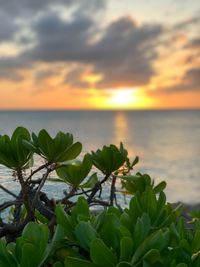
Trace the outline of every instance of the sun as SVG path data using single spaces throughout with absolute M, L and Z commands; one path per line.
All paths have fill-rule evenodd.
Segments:
M 127 108 L 133 106 L 136 100 L 135 90 L 127 89 L 119 89 L 115 91 L 113 91 L 111 96 L 109 100 L 111 106 L 116 107 L 120 107 Z

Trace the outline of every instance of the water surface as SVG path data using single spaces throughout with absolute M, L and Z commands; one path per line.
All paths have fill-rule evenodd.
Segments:
M 117 146 L 121 140 L 128 149 L 131 158 L 134 158 L 137 154 L 140 158 L 140 162 L 137 166 L 136 171 L 145 172 L 151 175 L 157 182 L 164 179 L 167 181 L 168 185 L 166 192 L 169 201 L 200 202 L 200 110 L 181 110 L 177 111 L 44 111 L 0 111 L 0 134 L 12 134 L 13 130 L 18 126 L 22 126 L 26 127 L 31 131 L 37 132 L 44 127 L 54 136 L 59 130 L 73 133 L 75 140 L 80 140 L 83 144 L 84 153 L 100 148 L 105 144 L 115 143 Z M 5 168 L 0 165 L 0 175 L 1 183 L 10 189 L 17 185 L 10 176 L 10 172 Z M 3 199 L 6 195 L 0 190 L 0 198 Z M 49 190 L 55 190 L 49 184 Z M 52 193 L 57 195 L 57 191 Z

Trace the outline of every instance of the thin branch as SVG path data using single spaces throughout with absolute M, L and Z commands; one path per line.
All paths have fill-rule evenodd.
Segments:
M 110 175 L 106 175 L 102 181 L 98 181 L 93 188 L 92 191 L 87 200 L 88 202 L 89 203 L 90 203 L 96 194 L 101 188 L 101 185 L 108 180 L 108 179 Z
M 52 163 L 48 162 L 44 164 L 39 167 L 33 171 L 31 171 L 31 173 L 26 180 L 27 183 L 30 179 L 31 181 L 32 176 L 43 169 L 48 167 L 48 166 Z
M 0 205 L 0 212 L 9 207 L 16 204 L 16 200 L 12 201 L 4 202 L 4 203 Z
M 17 195 L 4 187 L 3 185 L 0 185 L 0 187 L 2 190 L 16 198 L 17 198 Z
M 42 179 L 38 187 L 35 195 L 32 202 L 32 207 L 34 207 L 34 205 L 35 205 L 38 198 L 41 190 L 45 183 L 51 171 L 52 173 L 53 169 L 54 168 L 48 168 L 45 174 L 44 174 Z
M 116 202 L 116 196 L 115 191 L 116 193 L 116 187 L 115 186 L 117 177 L 114 175 L 113 174 L 112 179 L 110 190 L 110 205 L 113 206 L 114 202 L 114 198 L 115 200 Z

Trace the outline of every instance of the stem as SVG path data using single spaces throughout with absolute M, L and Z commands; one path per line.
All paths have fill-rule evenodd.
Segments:
M 15 205 L 16 201 L 15 199 L 14 201 L 12 201 L 4 202 L 4 203 L 0 205 L 0 212 L 9 207 Z
M 116 191 L 116 187 L 115 186 L 117 177 L 114 175 L 112 177 L 112 181 L 110 189 L 110 206 L 113 206 L 115 197 L 116 197 L 115 193 Z
M 18 169 L 17 172 L 18 177 L 21 187 L 22 194 L 23 200 L 24 205 L 27 211 L 27 218 L 25 220 L 29 221 L 33 219 L 34 218 L 34 214 L 33 210 L 29 196 L 29 189 L 28 185 L 24 180 L 23 176 L 22 171 L 21 169 Z
M 111 174 L 107 174 L 102 181 L 97 182 L 93 188 L 92 191 L 87 200 L 89 204 L 91 202 L 93 198 L 96 194 L 98 191 L 99 190 L 100 190 L 102 184 L 107 181 L 110 175 Z
M 53 169 L 52 168 L 48 168 L 45 174 L 44 174 L 42 179 L 38 187 L 35 195 L 32 202 L 32 207 L 34 207 L 36 203 L 39 196 L 40 192 L 46 181 L 51 171 L 52 173 Z
M 17 198 L 17 195 L 12 192 L 4 187 L 5 186 L 0 185 L 0 187 L 2 190 L 16 198 Z
M 31 181 L 32 176 L 35 175 L 35 174 L 43 169 L 48 167 L 48 166 L 52 163 L 48 162 L 44 164 L 39 167 L 33 171 L 31 171 L 31 173 L 28 177 L 26 181 L 27 183 L 30 179 Z

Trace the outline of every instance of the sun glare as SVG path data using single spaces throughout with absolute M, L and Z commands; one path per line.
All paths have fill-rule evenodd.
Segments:
M 136 100 L 136 98 L 135 91 L 130 89 L 119 89 L 119 90 L 114 91 L 109 101 L 111 105 L 115 107 L 115 106 L 120 107 L 129 107 L 133 105 Z

